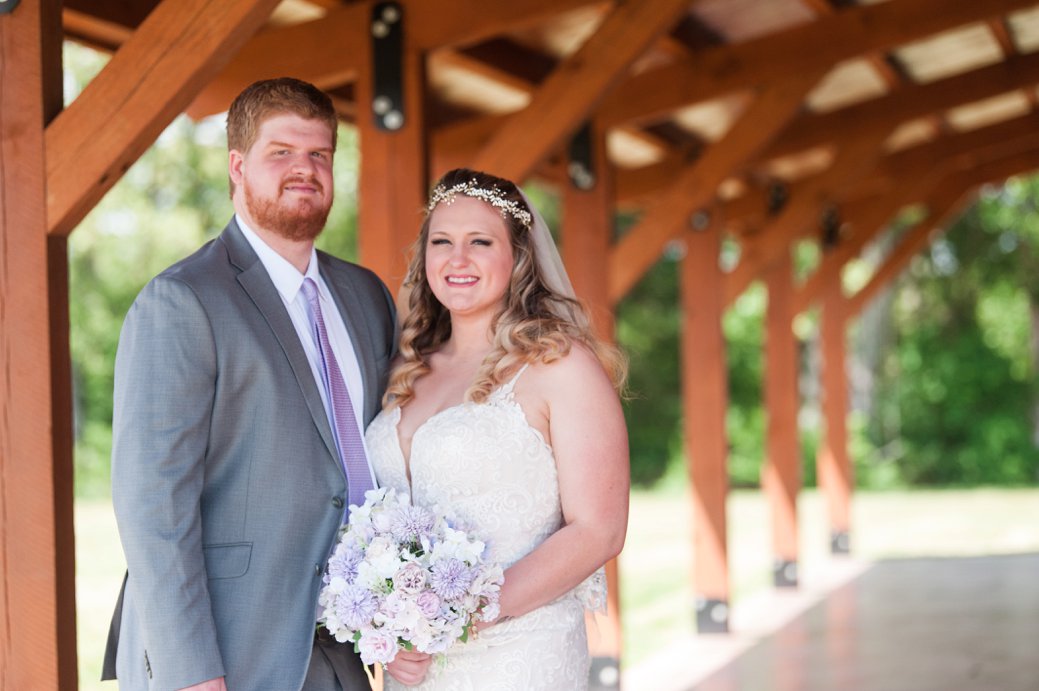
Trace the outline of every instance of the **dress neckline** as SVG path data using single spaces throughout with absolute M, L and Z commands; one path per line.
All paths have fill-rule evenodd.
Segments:
M 402 417 L 403 406 L 397 406 L 392 413 L 396 416 L 391 420 L 391 430 L 395 448 L 404 467 L 405 478 L 410 496 L 412 493 L 411 460 L 413 455 L 414 443 L 420 432 L 435 420 L 455 410 L 469 406 L 479 406 L 492 405 L 502 401 L 513 404 L 519 411 L 526 427 L 532 431 L 540 443 L 551 452 L 551 449 L 540 430 L 532 426 L 526 418 L 526 414 L 512 396 L 515 384 L 519 378 L 529 367 L 529 363 L 524 363 L 517 373 L 507 382 L 492 390 L 485 401 L 479 403 L 472 401 L 465 401 L 443 408 L 432 414 L 416 427 L 411 436 L 412 444 L 411 449 L 412 453 L 405 455 L 401 442 L 399 425 Z

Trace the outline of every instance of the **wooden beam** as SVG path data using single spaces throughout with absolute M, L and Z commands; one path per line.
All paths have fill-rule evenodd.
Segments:
M 228 58 L 250 37 L 268 16 L 278 0 L 231 0 L 215 3 L 204 0 L 163 0 L 75 101 L 46 128 L 48 233 L 67 236 L 79 221 L 136 160 Z
M 866 285 L 847 300 L 847 316 L 853 317 L 859 314 L 864 306 L 868 302 L 906 267 L 910 260 L 933 241 L 935 232 L 959 213 L 963 206 L 962 200 L 969 186 L 964 184 L 963 179 L 958 179 L 951 186 L 947 184 L 929 204 L 930 213 L 928 217 L 906 232 L 892 252 L 883 262 Z
M 767 270 L 765 278 L 768 289 L 768 303 L 766 315 L 764 402 L 767 416 L 766 458 L 762 474 L 762 483 L 770 509 L 773 556 L 773 583 L 780 587 L 796 586 L 798 582 L 798 539 L 797 500 L 801 481 L 798 424 L 799 399 L 798 388 L 798 352 L 796 339 L 792 329 L 791 305 L 793 270 L 791 257 L 787 254 Z
M 610 296 L 614 303 L 620 300 L 657 259 L 667 243 L 681 233 L 690 214 L 713 199 L 719 184 L 759 151 L 784 125 L 800 106 L 804 97 L 822 75 L 822 69 L 802 73 L 795 78 L 766 87 L 761 91 L 723 138 L 706 149 L 702 156 L 684 170 L 670 187 L 646 213 L 638 224 L 622 238 L 611 253 L 610 266 Z
M 4 373 L 0 380 L 0 622 L 0 688 L 77 688 L 74 542 L 72 518 L 71 397 L 69 373 L 67 308 L 62 315 L 52 311 L 67 301 L 64 266 L 52 261 L 46 234 L 44 124 L 61 107 L 60 4 L 53 0 L 23 3 L 0 17 L 0 180 L 0 367 Z
M 818 486 L 827 501 L 831 551 L 838 553 L 850 552 L 851 526 L 851 496 L 854 484 L 852 465 L 847 446 L 848 385 L 846 367 L 846 304 L 838 281 L 825 285 L 820 321 L 821 374 L 822 406 L 824 430 L 816 458 Z
M 612 169 L 607 158 L 605 133 L 593 124 L 590 133 L 591 148 L 590 169 L 585 168 L 585 161 L 569 161 L 592 174 L 591 187 L 578 187 L 570 178 L 563 183 L 562 244 L 562 257 L 576 294 L 588 310 L 599 337 L 614 342 L 614 316 L 608 298 L 608 284 L 604 269 L 613 232 Z M 616 558 L 607 563 L 608 599 L 606 617 L 587 614 L 589 647 L 594 658 L 593 670 L 611 666 L 619 672 L 623 641 L 620 603 L 619 564 Z
M 228 51 L 226 55 L 234 57 L 195 96 L 186 109 L 187 115 L 196 119 L 225 111 L 238 93 L 255 81 L 289 75 L 310 82 L 323 89 L 329 89 L 355 80 L 367 41 L 370 8 L 369 3 L 357 3 L 330 10 L 326 17 L 299 24 L 260 31 L 237 51 Z
M 1039 83 L 1039 53 L 1022 56 L 1013 56 L 1000 63 L 922 85 L 905 88 L 895 93 L 824 114 L 806 115 L 791 123 L 762 155 L 762 160 L 791 154 L 828 143 L 842 143 L 855 138 L 863 123 L 885 123 L 891 129 L 903 122 L 1034 84 Z
M 745 244 L 738 265 L 726 278 L 725 304 L 730 305 L 770 264 L 789 251 L 791 242 L 800 235 L 813 229 L 827 202 L 831 201 L 834 189 L 840 189 L 873 166 L 880 155 L 880 147 L 887 134 L 886 130 L 871 123 L 865 125 L 859 137 L 840 150 L 831 167 L 822 175 L 808 183 L 797 198 L 791 200 L 753 241 Z
M 727 542 L 726 502 L 728 489 L 726 415 L 727 405 L 727 376 L 724 336 L 722 330 L 722 276 L 718 265 L 720 234 L 715 228 L 698 233 L 686 232 L 686 254 L 681 263 L 681 297 L 683 312 L 681 351 L 683 414 L 687 463 L 692 491 L 694 556 L 693 586 L 697 602 L 696 618 L 699 632 L 728 631 L 729 573 Z
M 955 216 L 964 205 L 963 200 L 970 190 L 981 184 L 1001 180 L 1013 175 L 1029 172 L 1039 167 L 1039 146 L 1026 150 L 1015 151 L 1001 158 L 963 169 L 944 180 L 928 201 L 930 212 L 928 218 L 909 231 L 896 248 L 865 286 L 847 300 L 849 315 L 857 315 L 872 298 L 903 270 L 908 261 L 933 240 L 934 231 L 941 228 Z
M 828 67 L 870 51 L 885 50 L 968 23 L 1032 6 L 1032 0 L 994 0 L 982 3 L 950 3 L 946 0 L 900 0 L 893 2 L 853 7 L 798 27 L 741 43 L 701 51 L 685 60 L 638 75 L 616 89 L 603 102 L 599 113 L 607 126 L 658 119 L 686 106 L 756 85 L 779 82 L 822 66 Z
M 613 193 L 613 169 L 608 160 L 606 146 L 606 133 L 593 122 L 591 126 L 593 187 L 581 189 L 569 177 L 563 187 L 563 213 L 562 258 L 576 293 L 589 309 L 597 334 L 612 342 L 614 338 L 614 316 L 609 295 L 609 281 L 606 269 L 614 228 Z
M 407 266 L 407 252 L 417 235 L 429 190 L 425 87 L 425 54 L 408 41 L 415 18 L 406 13 L 402 17 L 403 44 L 401 57 L 404 125 L 396 130 L 381 129 L 376 122 L 372 107 L 374 95 L 374 59 L 371 38 L 366 35 L 361 53 L 364 57 L 356 88 L 358 111 L 356 122 L 360 136 L 359 227 L 360 260 L 377 273 L 395 294 L 403 281 Z
M 960 169 L 959 176 L 970 175 L 979 183 L 1033 168 L 1036 160 L 1035 150 L 1039 147 L 1039 115 L 1030 114 L 1023 117 L 910 149 L 887 157 L 881 167 L 887 169 L 885 175 L 901 174 L 893 178 L 890 190 L 884 198 L 871 201 L 861 215 L 850 215 L 852 230 L 849 237 L 842 239 L 837 248 L 825 255 L 821 265 L 798 289 L 794 298 L 794 312 L 798 313 L 809 307 L 820 294 L 822 286 L 838 274 L 846 263 L 905 205 L 925 199 L 944 177 Z
M 360 67 L 359 48 L 368 44 L 360 37 L 368 33 L 369 17 L 375 2 L 358 2 L 331 8 L 324 17 L 292 26 L 271 29 L 258 35 L 239 52 L 229 51 L 233 59 L 192 104 L 188 112 L 196 118 L 221 112 L 227 108 L 228 99 L 252 82 L 271 76 L 294 75 L 326 88 L 354 80 Z M 442 0 L 432 3 L 422 0 L 400 0 L 403 13 L 410 17 L 408 43 L 423 52 L 450 45 L 474 43 L 486 38 L 540 22 L 569 9 L 591 4 L 596 0 L 517 0 L 504 3 L 485 3 L 475 12 L 471 0 Z
M 636 3 L 622 3 L 610 13 L 592 36 L 572 55 L 565 59 L 538 89 L 528 107 L 511 118 L 482 149 L 473 163 L 474 167 L 520 182 L 589 115 L 605 94 L 623 78 L 628 68 L 658 37 L 669 29 L 688 8 L 689 0 L 644 0 Z

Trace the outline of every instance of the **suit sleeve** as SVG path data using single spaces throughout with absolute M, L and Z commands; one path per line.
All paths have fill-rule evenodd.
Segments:
M 211 609 L 203 554 L 200 508 L 217 370 L 215 341 L 208 318 L 193 289 L 177 279 L 158 277 L 143 290 L 128 313 L 120 337 L 115 366 L 112 473 L 114 509 L 130 575 L 128 585 L 136 605 L 155 688 L 178 688 L 225 675 Z

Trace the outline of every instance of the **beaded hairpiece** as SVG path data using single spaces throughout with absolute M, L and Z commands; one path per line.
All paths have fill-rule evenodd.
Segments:
M 430 197 L 427 212 L 431 212 L 441 202 L 451 204 L 456 196 L 460 194 L 481 200 L 498 209 L 503 215 L 507 213 L 517 220 L 527 229 L 531 229 L 532 215 L 516 201 L 507 199 L 502 191 L 495 185 L 489 188 L 481 187 L 475 178 L 448 188 L 441 184 L 436 186 Z

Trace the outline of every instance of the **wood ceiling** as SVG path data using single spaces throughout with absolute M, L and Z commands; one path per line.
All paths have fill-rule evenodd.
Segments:
M 561 137 L 571 136 L 579 106 L 605 129 L 618 206 L 644 210 L 638 230 L 621 239 L 611 261 L 611 299 L 620 299 L 675 235 L 675 222 L 700 208 L 725 221 L 740 237 L 757 240 L 732 277 L 730 294 L 737 294 L 762 268 L 756 260 L 814 227 L 826 209 L 845 221 L 882 224 L 904 204 L 927 198 L 951 174 L 964 185 L 981 183 L 968 171 L 1007 176 L 1038 161 L 1039 4 L 1012 0 L 733 0 L 593 2 L 586 0 L 513 0 L 507 3 L 466 0 L 404 0 L 405 30 L 426 57 L 426 117 L 434 175 L 450 164 L 494 162 L 482 154 L 488 141 L 512 127 L 519 143 L 525 132 L 559 123 Z M 331 94 L 344 120 L 351 121 L 360 111 L 353 95 L 362 41 L 349 41 L 369 20 L 370 4 L 330 0 L 283 0 L 266 24 L 186 109 L 196 119 L 221 112 L 241 87 L 257 78 L 289 74 L 313 81 Z M 62 17 L 66 37 L 110 52 L 118 48 L 157 4 L 154 0 L 66 0 Z M 535 152 L 515 170 L 552 180 L 566 175 L 559 142 L 542 157 Z M 522 145 L 499 155 L 525 156 Z M 664 22 L 663 31 L 645 29 L 653 21 Z M 644 42 L 631 37 L 644 28 Z M 542 107 L 526 120 L 535 102 Z

